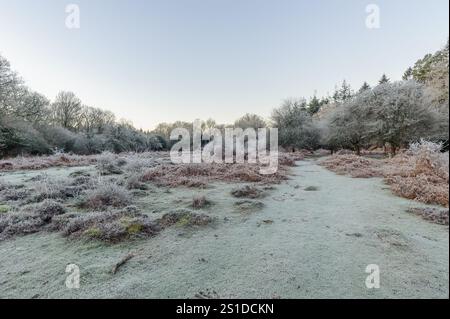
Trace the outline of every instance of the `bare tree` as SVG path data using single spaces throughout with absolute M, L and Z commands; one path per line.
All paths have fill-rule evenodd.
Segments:
M 52 118 L 54 123 L 68 129 L 75 129 L 79 123 L 80 117 L 82 110 L 82 105 L 81 101 L 74 93 L 70 92 L 65 92 L 63 91 L 58 94 L 51 108 L 52 110 Z
M 234 126 L 242 129 L 253 128 L 257 130 L 259 128 L 263 128 L 267 126 L 265 120 L 261 117 L 255 114 L 250 114 L 248 113 L 243 116 L 237 120 L 235 121 Z

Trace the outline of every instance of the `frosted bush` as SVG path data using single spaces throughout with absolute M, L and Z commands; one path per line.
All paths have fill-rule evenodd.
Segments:
M 423 140 L 419 141 L 421 142 L 411 144 L 411 145 L 408 151 L 415 159 L 415 168 L 418 173 L 424 171 L 433 171 L 444 178 L 448 181 L 449 177 L 449 156 L 448 152 L 444 153 L 441 152 L 443 145 L 442 143 L 435 143 Z
M 117 208 L 124 207 L 130 204 L 131 200 L 131 195 L 127 189 L 110 181 L 100 182 L 96 188 L 92 190 L 89 190 L 81 204 L 81 206 L 86 208 L 93 209 L 102 209 L 108 207 L 115 207 Z
M 108 152 L 103 152 L 103 153 L 97 156 L 97 168 L 102 175 L 118 174 L 122 174 L 122 170 L 118 167 L 119 165 L 117 156 L 115 154 Z

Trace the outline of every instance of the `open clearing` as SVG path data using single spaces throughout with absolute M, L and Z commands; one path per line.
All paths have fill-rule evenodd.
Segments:
M 154 238 L 124 242 L 115 245 L 66 239 L 57 233 L 39 233 L 0 242 L 0 298 L 188 298 L 203 297 L 268 298 L 449 298 L 449 239 L 448 226 L 436 225 L 407 212 L 408 208 L 427 206 L 409 200 L 394 196 L 380 178 L 358 179 L 337 175 L 318 165 L 315 160 L 305 160 L 292 169 L 293 176 L 287 181 L 266 190 L 266 197 L 250 199 L 237 199 L 230 194 L 236 184 L 216 183 L 204 189 L 152 187 L 135 203 L 147 214 L 159 219 L 168 209 L 187 208 L 191 203 L 194 196 L 203 195 L 214 204 L 198 210 L 215 218 L 215 222 L 206 227 L 194 228 L 179 226 L 167 228 Z M 379 264 L 381 275 L 381 288 L 369 290 L 365 285 L 365 267 L 370 264 Z M 65 285 L 67 264 L 79 265 L 81 279 L 80 288 L 70 290 Z M 22 173 L 18 172 L 4 173 L 2 178 L 11 183 L 19 182 L 44 171 Z M 111 269 L 129 253 L 135 254 L 112 275 Z M 68 174 L 73 169 L 51 168 L 47 174 Z

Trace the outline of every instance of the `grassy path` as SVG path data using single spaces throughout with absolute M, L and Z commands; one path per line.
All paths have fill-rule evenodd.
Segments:
M 0 243 L 0 297 L 74 298 L 79 297 L 142 297 L 146 298 L 183 297 L 191 298 L 201 292 L 212 297 L 314 298 L 448 298 L 449 286 L 449 238 L 448 227 L 432 224 L 405 212 L 408 207 L 421 205 L 410 201 L 393 196 L 380 179 L 355 179 L 337 175 L 319 166 L 313 161 L 302 161 L 294 170 L 295 175 L 286 183 L 279 185 L 265 198 L 260 200 L 265 206 L 260 210 L 246 213 L 239 212 L 234 205 L 237 200 L 230 195 L 232 185 L 220 184 L 206 190 L 173 190 L 169 193 L 154 194 L 139 203 L 162 214 L 167 207 L 175 208 L 186 207 L 194 194 L 203 193 L 216 204 L 206 212 L 218 219 L 214 226 L 195 230 L 174 227 L 151 239 L 112 246 L 69 241 L 56 234 L 36 234 Z M 64 285 L 66 264 L 78 264 L 81 271 L 81 289 L 69 290 Z M 368 290 L 365 285 L 365 267 L 370 264 L 378 264 L 381 274 L 381 285 L 379 289 Z M 114 264 L 129 252 L 136 252 L 135 256 L 113 276 L 110 271 Z

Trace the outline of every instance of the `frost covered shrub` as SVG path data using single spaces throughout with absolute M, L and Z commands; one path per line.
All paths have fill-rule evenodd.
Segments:
M 0 116 L 0 158 L 8 156 L 16 156 L 20 154 L 29 154 L 33 155 L 38 154 L 48 154 L 52 152 L 50 146 L 40 132 L 30 123 L 21 119 L 13 117 L 6 117 Z
M 2 181 L 0 181 L 0 192 L 1 192 L 11 187 L 12 186 Z
M 29 198 L 31 194 L 30 190 L 25 188 L 20 188 L 16 186 L 10 185 L 3 189 L 0 193 L 0 199 L 4 201 L 21 201 L 25 200 Z
M 119 174 L 123 173 L 121 169 L 119 168 L 117 156 L 109 152 L 104 152 L 98 156 L 97 157 L 97 164 L 96 166 L 99 171 L 101 175 Z
M 166 160 L 163 158 L 158 160 L 158 156 L 164 157 L 160 153 L 156 153 L 157 155 L 156 157 L 154 153 L 150 153 L 134 153 L 126 155 L 126 163 L 123 168 L 127 172 L 139 173 L 146 169 L 153 167 Z
M 77 138 L 77 134 L 62 127 L 58 126 L 42 126 L 40 130 L 48 143 L 54 149 L 63 150 L 61 151 L 69 152 L 73 151 L 74 144 Z
M 148 188 L 148 186 L 140 180 L 140 175 L 138 174 L 132 174 L 132 175 L 126 178 L 125 183 L 127 189 L 132 190 L 147 190 Z
M 37 180 L 32 184 L 33 194 L 33 201 L 38 202 L 47 199 L 60 199 L 65 200 L 65 199 L 78 197 L 85 188 L 85 184 L 83 185 L 74 185 L 70 179 L 59 179 L 51 178 L 45 174 L 43 174 L 38 176 Z
M 402 154 L 400 154 L 392 159 L 385 168 L 386 182 L 390 185 L 394 193 L 400 196 L 426 203 L 433 204 L 439 204 L 448 207 L 449 203 L 449 154 L 440 152 L 442 145 L 424 141 L 412 144 L 409 150 Z
M 448 184 L 449 180 L 449 156 L 448 152 L 444 153 L 441 152 L 443 145 L 442 143 L 437 143 L 421 140 L 420 142 L 411 144 L 409 151 L 415 159 L 416 162 L 415 167 L 415 173 L 427 173 L 431 172 L 444 178 Z
M 139 213 L 135 207 L 131 206 L 119 211 L 107 212 L 95 212 L 79 214 L 62 215 L 57 218 L 54 223 L 54 230 L 62 231 L 64 235 L 73 238 L 77 238 L 94 239 L 111 243 L 115 243 L 127 239 L 131 239 L 147 237 L 152 237 L 159 233 L 162 229 L 157 221 L 150 220 L 147 215 Z
M 106 181 L 103 183 L 100 182 L 93 190 L 89 190 L 86 194 L 81 203 L 80 202 L 81 207 L 95 210 L 110 207 L 114 207 L 119 208 L 124 207 L 130 204 L 131 200 L 131 195 L 127 189 L 110 181 Z
M 65 213 L 66 211 L 62 205 L 53 201 L 45 201 L 40 204 L 30 205 L 25 207 L 19 211 L 0 215 L 0 239 L 5 239 L 17 235 L 24 235 L 34 233 L 40 231 L 45 226 L 51 223 L 54 217 Z
M 298 100 L 290 100 L 288 99 L 278 108 L 273 111 L 272 116 L 272 121 L 274 122 L 274 126 L 279 129 L 279 145 L 286 148 L 301 149 L 314 149 L 319 145 L 320 137 L 320 131 L 313 121 L 311 116 L 306 109 L 306 100 L 302 99 Z
M 38 217 L 43 221 L 46 223 L 50 222 L 54 216 L 61 215 L 65 213 L 66 211 L 65 207 L 61 204 L 55 201 L 51 200 L 46 200 L 42 202 L 42 203 L 25 207 L 23 210 L 31 213 Z

